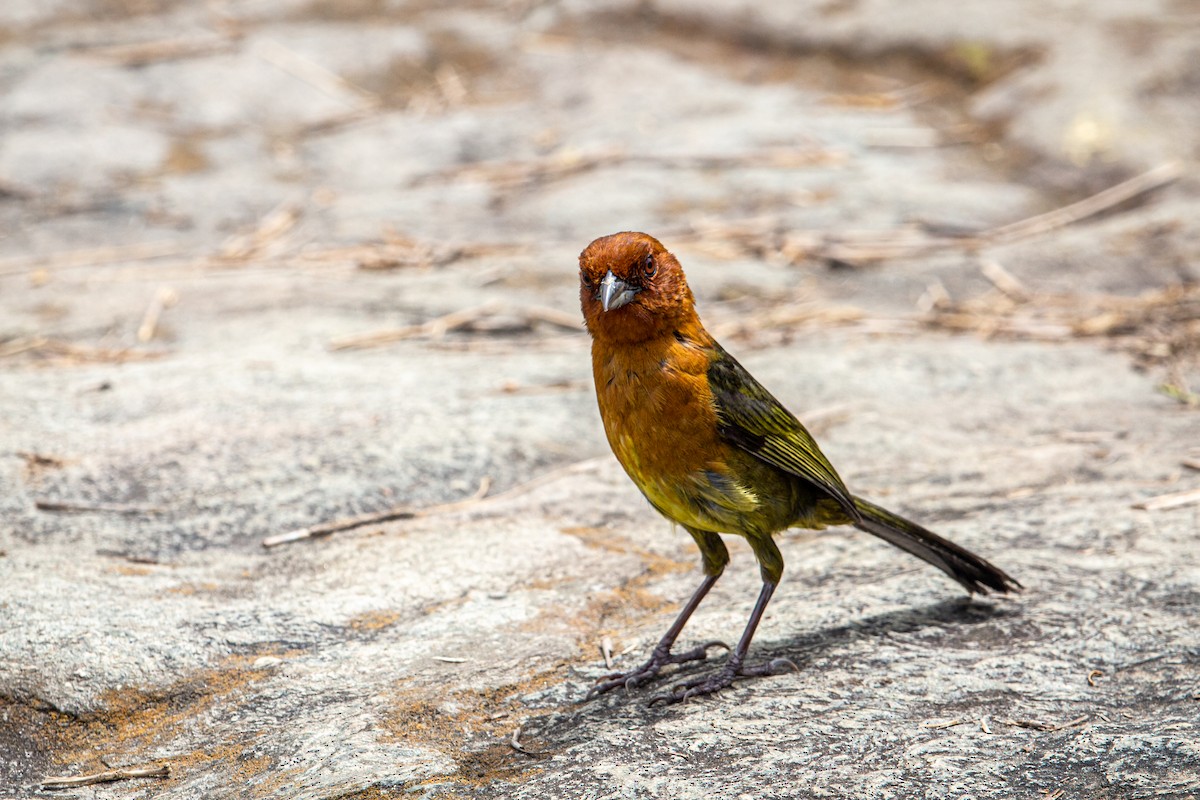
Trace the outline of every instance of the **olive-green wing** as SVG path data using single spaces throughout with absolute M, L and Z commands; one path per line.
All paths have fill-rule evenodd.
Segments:
M 860 514 L 849 491 L 804 426 L 743 367 L 718 344 L 714 344 L 714 356 L 707 373 L 718 419 L 719 434 L 728 442 L 778 469 L 803 479 L 833 497 L 855 521 Z

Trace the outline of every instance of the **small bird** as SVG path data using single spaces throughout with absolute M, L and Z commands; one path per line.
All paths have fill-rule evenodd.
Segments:
M 972 593 L 1011 592 L 1021 588 L 1018 582 L 988 561 L 908 520 L 851 493 L 804 426 L 706 331 L 695 310 L 693 296 L 678 260 L 656 239 L 644 233 L 621 232 L 593 240 L 580 255 L 580 297 L 585 322 L 592 339 L 592 366 L 599 408 L 610 447 L 632 480 L 654 508 L 689 532 L 700 550 L 705 577 L 644 664 L 628 672 L 606 675 L 589 693 L 589 698 L 621 686 L 633 688 L 651 681 L 665 665 L 705 660 L 714 641 L 677 654 L 671 650 L 686 622 L 721 575 L 730 558 L 720 534 L 738 534 L 747 540 L 760 566 L 762 588 L 741 637 L 721 670 L 688 680 L 654 701 L 675 702 L 720 691 L 741 677 L 768 675 L 791 663 L 783 659 L 755 665 L 746 664 L 747 651 L 764 612 L 782 576 L 784 560 L 772 536 L 788 528 L 822 529 L 833 525 L 854 525 L 936 566 Z

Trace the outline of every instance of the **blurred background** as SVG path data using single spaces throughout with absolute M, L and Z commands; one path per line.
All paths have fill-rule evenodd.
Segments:
M 978 616 L 935 682 L 955 688 L 944 706 L 897 678 L 887 749 L 822 726 L 828 708 L 791 682 L 755 702 L 793 703 L 796 741 L 829 743 L 819 760 L 780 766 L 795 781 L 847 780 L 834 794 L 906 793 L 915 778 L 1007 775 L 1027 790 L 1107 765 L 1087 754 L 1133 741 L 1117 776 L 1153 793 L 1162 763 L 1196 763 L 1160 731 L 1196 729 L 1181 709 L 1195 662 L 1154 659 L 1163 694 L 1110 696 L 1105 712 L 1135 720 L 1031 766 L 1026 728 L 1007 729 L 995 770 L 895 756 L 928 741 L 922 719 L 968 715 L 1035 673 L 1061 688 L 1051 708 L 997 707 L 994 713 L 1061 723 L 1093 711 L 1089 671 L 1154 658 L 1166 640 L 1197 647 L 1196 517 L 1187 497 L 1159 524 L 1131 503 L 1196 489 L 1200 458 L 1200 4 L 1192 0 L 909 0 L 521 0 L 450 3 L 396 0 L 4 0 L 0 8 L 0 737 L 0 775 L 25 788 L 46 774 L 172 756 L 171 797 L 211 796 L 212 786 L 239 785 L 258 796 L 338 796 L 458 774 L 478 790 L 529 765 L 507 738 L 528 709 L 555 710 L 581 692 L 605 637 L 635 655 L 694 581 L 694 551 L 645 508 L 609 457 L 596 414 L 577 294 L 576 256 L 592 238 L 625 229 L 649 231 L 682 259 L 710 330 L 808 423 L 855 490 L 919 509 L 1036 589 L 1020 618 Z M 774 603 L 763 647 L 874 656 L 900 639 L 854 651 L 857 620 L 882 609 L 927 608 L 913 617 L 870 617 L 874 633 L 958 625 L 936 576 L 887 571 L 892 557 L 851 536 L 821 541 L 787 578 L 806 593 Z M 636 704 L 585 719 L 591 750 L 546 734 L 563 759 L 523 796 L 577 796 L 597 765 L 625 759 L 624 726 L 658 724 Z M 517 487 L 515 506 L 452 521 L 363 527 L 331 539 L 263 551 L 263 539 L 332 520 L 494 495 Z M 726 726 L 720 705 L 679 722 L 721 764 L 739 763 L 750 793 L 773 779 L 757 745 L 703 738 Z M 737 570 L 698 636 L 730 636 L 757 588 L 746 552 L 734 549 Z M 820 679 L 854 697 L 863 677 L 831 655 Z M 737 771 L 699 761 L 688 774 L 721 781 Z M 985 745 L 954 730 L 953 753 Z M 673 755 L 639 753 L 656 770 Z
M 1133 344 L 1140 359 L 1168 367 L 1156 379 L 1188 403 L 1196 398 L 1179 353 L 1195 349 L 1195 294 L 1183 289 L 1138 304 L 1118 299 L 1194 284 L 1198 247 L 1190 168 L 1197 156 L 1200 10 L 1191 2 L 967 3 L 950 15 L 939 2 L 806 2 L 767 7 L 749 2 L 504 2 L 443 5 L 382 0 L 176 3 L 165 0 L 10 1 L 0 12 L 0 277 L 4 363 L 147 358 L 218 306 L 229 310 L 252 297 L 272 309 L 300 308 L 369 286 L 381 303 L 355 309 L 362 327 L 375 311 L 398 323 L 420 318 L 402 287 L 413 271 L 469 265 L 467 286 L 522 281 L 569 287 L 572 256 L 598 234 L 644 228 L 674 247 L 727 266 L 717 293 L 776 294 L 790 308 L 766 327 L 797 327 L 798 288 L 851 305 L 818 321 L 893 329 L 915 311 L 923 324 L 1031 338 L 1142 333 L 1157 338 Z M 793 268 L 769 273 L 772 290 L 732 285 L 746 260 Z M 1091 205 L 1039 217 L 1130 179 L 1135 182 Z M 560 292 L 553 307 L 570 316 L 574 304 Z M 1155 191 L 1174 182 L 1172 192 L 1145 209 Z M 456 297 L 435 310 L 447 311 L 474 298 Z

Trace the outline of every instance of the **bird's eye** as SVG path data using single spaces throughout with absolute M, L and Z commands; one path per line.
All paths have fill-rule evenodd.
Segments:
M 657 266 L 652 253 L 648 253 L 643 260 L 643 273 L 646 278 L 651 278 L 657 273 Z
M 581 281 L 585 287 L 590 288 L 594 288 L 594 280 L 585 272 L 580 272 Z

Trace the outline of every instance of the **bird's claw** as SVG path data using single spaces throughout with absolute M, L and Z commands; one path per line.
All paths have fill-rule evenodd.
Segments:
M 800 668 L 795 662 L 790 659 L 781 657 L 771 660 L 767 665 L 773 671 L 766 673 L 771 675 L 780 674 L 783 667 L 790 667 L 795 672 L 800 673 Z
M 657 695 L 649 701 L 648 706 L 652 707 L 658 704 L 668 705 L 686 701 L 692 698 L 713 694 L 732 685 L 738 678 L 759 677 L 780 674 L 786 666 L 799 673 L 799 667 L 792 660 L 785 658 L 777 658 L 765 663 L 749 666 L 730 664 L 717 673 L 698 677 L 675 685 L 669 693 Z
M 619 687 L 623 687 L 627 690 L 636 688 L 649 682 L 657 676 L 663 667 L 669 664 L 680 664 L 706 660 L 710 648 L 722 648 L 727 651 L 731 649 L 728 644 L 718 640 L 711 640 L 681 653 L 674 653 L 656 650 L 645 664 L 627 672 L 613 672 L 599 678 L 597 684 L 591 688 L 585 696 L 584 702 Z

